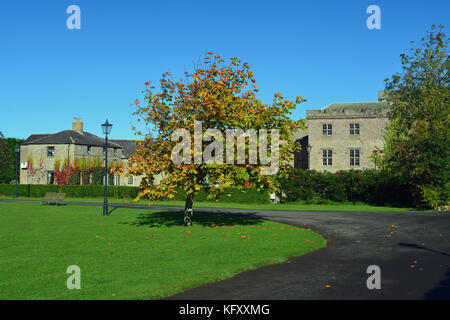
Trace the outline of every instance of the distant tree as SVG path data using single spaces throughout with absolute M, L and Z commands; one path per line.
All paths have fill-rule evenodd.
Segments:
M 401 59 L 403 71 L 394 75 L 391 79 L 386 79 L 386 96 L 391 105 L 390 122 L 385 138 L 386 142 L 384 160 L 384 164 L 398 172 L 418 190 L 418 196 L 422 203 L 433 208 L 448 205 L 449 200 L 450 148 L 450 92 L 448 39 L 445 34 L 443 26 L 433 26 L 422 39 L 419 47 L 411 48 L 411 55 L 401 54 Z
M 8 141 L 0 131 L 0 183 L 9 183 L 15 179 L 14 170 L 14 163 L 15 159 L 14 156 L 14 152 L 9 146 Z
M 295 101 L 284 99 L 281 94 L 275 93 L 272 105 L 265 105 L 256 97 L 257 87 L 253 72 L 247 63 L 242 63 L 237 57 L 231 58 L 228 65 L 220 55 L 213 56 L 212 52 L 208 52 L 201 67 L 197 68 L 193 74 L 185 73 L 185 78 L 178 82 L 173 81 L 169 73 L 164 74 L 160 82 L 159 92 L 155 92 L 154 87 L 147 83 L 144 104 L 136 100 L 137 114 L 143 120 L 150 130 L 129 162 L 129 173 L 135 175 L 144 175 L 139 196 L 145 196 L 152 201 L 161 198 L 172 198 L 179 188 L 183 188 L 187 195 L 185 207 L 184 225 L 188 226 L 192 224 L 194 195 L 203 187 L 211 198 L 224 194 L 229 187 L 245 190 L 245 186 L 251 185 L 263 190 L 278 190 L 275 176 L 262 174 L 262 169 L 268 165 L 260 161 L 249 163 L 249 146 L 245 145 L 245 163 L 228 163 L 224 157 L 228 150 L 235 155 L 237 151 L 224 145 L 216 144 L 218 135 L 225 137 L 227 129 L 239 129 L 243 131 L 267 129 L 267 146 L 271 147 L 273 138 L 269 130 L 275 129 L 279 130 L 279 139 L 284 142 L 279 145 L 279 159 L 281 172 L 287 165 L 295 147 L 291 139 L 292 132 L 302 125 L 289 118 L 290 111 L 298 104 L 304 101 L 302 97 L 297 97 Z M 196 121 L 202 122 L 203 130 L 214 129 L 214 136 L 209 138 L 210 143 L 206 143 L 203 134 L 200 139 L 201 151 L 209 147 L 213 150 L 215 163 L 195 162 L 198 155 L 202 160 L 202 155 L 195 152 L 194 131 Z M 172 141 L 173 134 L 181 129 L 186 130 L 190 135 L 183 151 L 183 155 L 194 160 L 189 163 L 173 163 L 171 156 L 177 142 Z M 164 176 L 161 182 L 158 186 L 152 185 L 156 175 Z M 218 150 L 223 151 L 221 156 Z

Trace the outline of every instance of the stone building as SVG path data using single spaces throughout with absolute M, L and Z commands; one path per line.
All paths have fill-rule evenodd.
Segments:
M 296 131 L 292 138 L 301 142 L 302 151 L 294 155 L 294 167 L 304 169 L 314 169 L 320 171 L 326 171 L 335 172 L 339 170 L 376 168 L 373 151 L 384 146 L 383 132 L 388 120 L 389 104 L 383 100 L 383 92 L 379 91 L 379 102 L 334 103 L 321 110 L 307 110 L 306 119 L 307 130 Z
M 105 139 L 84 131 L 81 119 L 74 119 L 72 126 L 72 130 L 66 130 L 53 134 L 32 134 L 20 145 L 20 184 L 55 184 L 55 161 L 62 162 L 67 159 L 72 163 L 83 158 L 88 161 L 97 158 L 103 167 L 105 156 Z M 128 160 L 137 148 L 135 140 L 109 140 L 107 149 L 108 155 L 108 163 L 119 162 L 126 168 Z M 142 177 L 113 176 L 113 185 L 125 185 L 138 186 Z M 82 180 L 80 184 L 84 184 Z
M 294 154 L 292 164 L 295 168 L 335 172 L 339 170 L 376 168 L 373 151 L 384 146 L 383 133 L 388 121 L 389 104 L 383 100 L 382 92 L 379 92 L 379 102 L 334 103 L 321 110 L 307 110 L 306 119 L 307 130 L 297 130 L 291 137 L 302 145 L 301 152 Z M 103 166 L 105 156 L 104 139 L 84 131 L 81 119 L 75 119 L 72 126 L 72 130 L 66 130 L 53 134 L 31 134 L 20 146 L 20 184 L 55 184 L 54 170 L 56 158 L 60 161 L 67 159 L 72 163 L 77 159 L 88 159 L 98 158 Z M 135 140 L 126 140 L 110 139 L 108 145 L 108 163 L 115 162 L 120 162 L 126 170 L 128 160 L 134 153 L 137 147 Z M 140 186 L 142 176 L 114 176 L 113 185 Z M 158 175 L 154 181 L 158 185 L 163 175 Z

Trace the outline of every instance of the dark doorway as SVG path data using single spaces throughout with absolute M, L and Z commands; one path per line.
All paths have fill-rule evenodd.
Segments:
M 307 148 L 308 144 L 308 136 L 305 136 L 305 137 L 298 139 L 297 142 L 300 142 L 301 147 L 301 151 L 297 153 L 294 154 L 294 167 L 300 169 L 309 169 L 309 160 Z

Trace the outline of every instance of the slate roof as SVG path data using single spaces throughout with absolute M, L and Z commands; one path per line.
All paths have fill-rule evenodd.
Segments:
M 103 147 L 105 143 L 104 139 L 90 133 L 86 132 L 80 132 L 72 130 L 66 130 L 53 134 L 34 134 L 29 136 L 26 140 L 22 142 L 22 145 L 37 144 L 74 144 L 81 145 L 96 146 Z M 122 148 L 122 146 L 113 142 L 109 139 L 108 147 L 115 148 Z
M 123 149 L 122 153 L 124 157 L 129 158 L 134 154 L 138 146 L 137 143 L 136 145 L 137 140 L 131 140 L 115 139 L 111 139 L 110 141 L 123 147 Z
M 344 110 L 351 110 L 361 112 L 368 110 L 379 111 L 389 108 L 389 104 L 386 102 L 354 102 L 352 103 L 335 103 L 331 104 L 323 109 L 326 111 L 334 111 L 341 112 Z
M 26 143 L 24 142 L 28 142 L 25 144 L 30 144 L 35 141 L 40 139 L 45 138 L 53 134 L 31 134 L 26 140 L 21 143 L 22 145 Z

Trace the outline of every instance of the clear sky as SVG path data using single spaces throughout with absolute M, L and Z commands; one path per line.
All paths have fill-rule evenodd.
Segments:
M 377 91 L 384 88 L 384 79 L 401 70 L 399 55 L 410 50 L 410 40 L 418 40 L 434 24 L 444 24 L 449 35 L 450 0 L 392 0 L 266 1 L 262 0 L 218 1 L 154 1 L 46 0 L 39 1 L 1 0 L 0 8 L 0 129 L 6 137 L 26 138 L 33 133 L 54 133 L 71 128 L 74 116 L 83 119 L 85 131 L 102 136 L 100 125 L 107 117 L 113 125 L 111 139 L 135 139 L 130 124 L 136 122 L 130 104 L 139 97 L 146 81 L 157 82 L 163 72 L 170 71 L 178 78 L 209 50 L 226 57 L 237 56 L 251 65 L 260 89 L 259 96 L 264 103 L 270 103 L 276 91 L 291 99 L 300 94 L 309 101 L 298 106 L 292 116 L 293 120 L 304 117 L 306 109 L 320 109 L 334 102 L 377 101 Z M 67 7 L 74 4 L 81 8 L 81 30 L 70 30 L 66 27 Z M 367 7 L 373 4 L 381 8 L 381 30 L 370 30 L 366 27 Z

